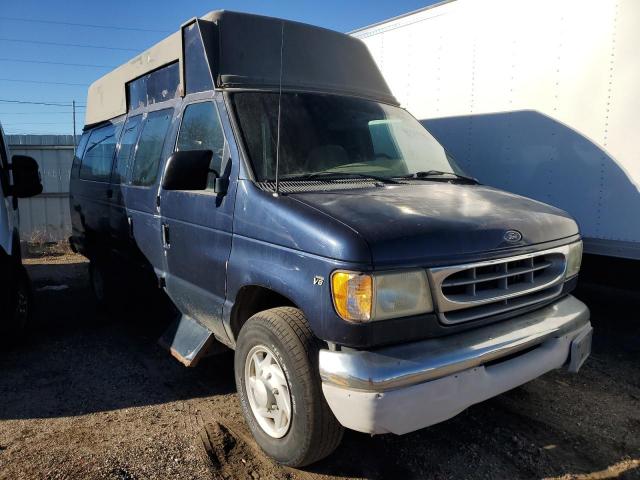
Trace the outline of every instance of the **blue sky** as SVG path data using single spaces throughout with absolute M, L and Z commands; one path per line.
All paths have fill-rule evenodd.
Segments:
M 0 100 L 24 101 L 54 103 L 70 103 L 73 99 L 82 106 L 86 101 L 86 90 L 91 82 L 178 29 L 183 21 L 216 9 L 226 9 L 256 13 L 301 21 L 345 32 L 432 4 L 436 0 L 354 1 L 324 0 L 323 2 L 294 0 L 269 1 L 247 0 L 204 2 L 200 0 L 113 0 L 109 1 L 65 0 L 1 0 L 0 19 Z M 68 106 L 49 106 L 0 102 L 0 119 L 7 133 L 72 133 L 72 109 Z M 44 44 L 34 42 L 49 42 L 65 44 L 94 45 L 113 48 L 87 48 Z M 80 106 L 76 124 L 82 129 L 85 111 Z M 123 28 L 89 28 L 88 24 Z M 37 20 L 62 23 L 42 23 Z

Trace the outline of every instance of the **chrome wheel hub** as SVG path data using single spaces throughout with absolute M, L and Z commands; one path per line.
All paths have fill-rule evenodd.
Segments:
M 274 438 L 281 438 L 288 432 L 291 422 L 291 416 L 292 412 L 290 390 L 284 371 L 273 353 L 266 346 L 258 345 L 250 350 L 245 361 L 245 385 L 250 406 L 253 414 L 261 428 L 269 435 Z

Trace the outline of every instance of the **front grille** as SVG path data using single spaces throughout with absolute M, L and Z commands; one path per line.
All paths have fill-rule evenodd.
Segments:
M 566 261 L 566 246 L 561 248 L 513 257 L 471 264 L 431 269 L 429 273 L 434 287 L 435 301 L 441 321 L 449 324 L 475 320 L 504 313 L 548 300 L 560 294 L 564 277 Z

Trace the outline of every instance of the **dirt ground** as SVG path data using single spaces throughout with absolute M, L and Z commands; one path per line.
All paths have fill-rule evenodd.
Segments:
M 34 284 L 37 312 L 33 330 L 23 345 L 0 355 L 0 478 L 10 480 L 26 478 L 79 479 L 339 478 L 640 478 L 640 296 L 584 284 L 575 295 L 590 304 L 595 332 L 592 356 L 577 376 L 558 371 L 470 409 L 450 421 L 401 437 L 388 435 L 373 437 L 348 431 L 340 448 L 329 458 L 302 471 L 277 466 L 257 451 L 244 426 L 235 392 L 231 354 L 212 357 L 191 370 L 184 367 L 156 344 L 165 320 L 156 301 L 125 314 L 111 315 L 98 311 L 88 286 L 87 264 L 80 257 L 69 255 L 60 258 L 32 260 L 28 268 Z

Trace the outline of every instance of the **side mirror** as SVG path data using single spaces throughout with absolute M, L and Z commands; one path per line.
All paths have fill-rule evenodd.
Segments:
M 10 169 L 12 173 L 13 183 L 10 190 L 10 194 L 16 198 L 28 198 L 42 193 L 43 189 L 39 168 L 37 162 L 31 157 L 20 155 L 13 155 Z
M 175 190 L 196 191 L 207 190 L 209 178 L 212 173 L 214 177 L 214 191 L 217 193 L 226 193 L 226 187 L 227 181 L 219 176 L 218 172 L 212 171 L 210 165 L 213 154 L 212 150 L 191 150 L 175 152 L 169 157 L 162 183 L 163 190 Z

